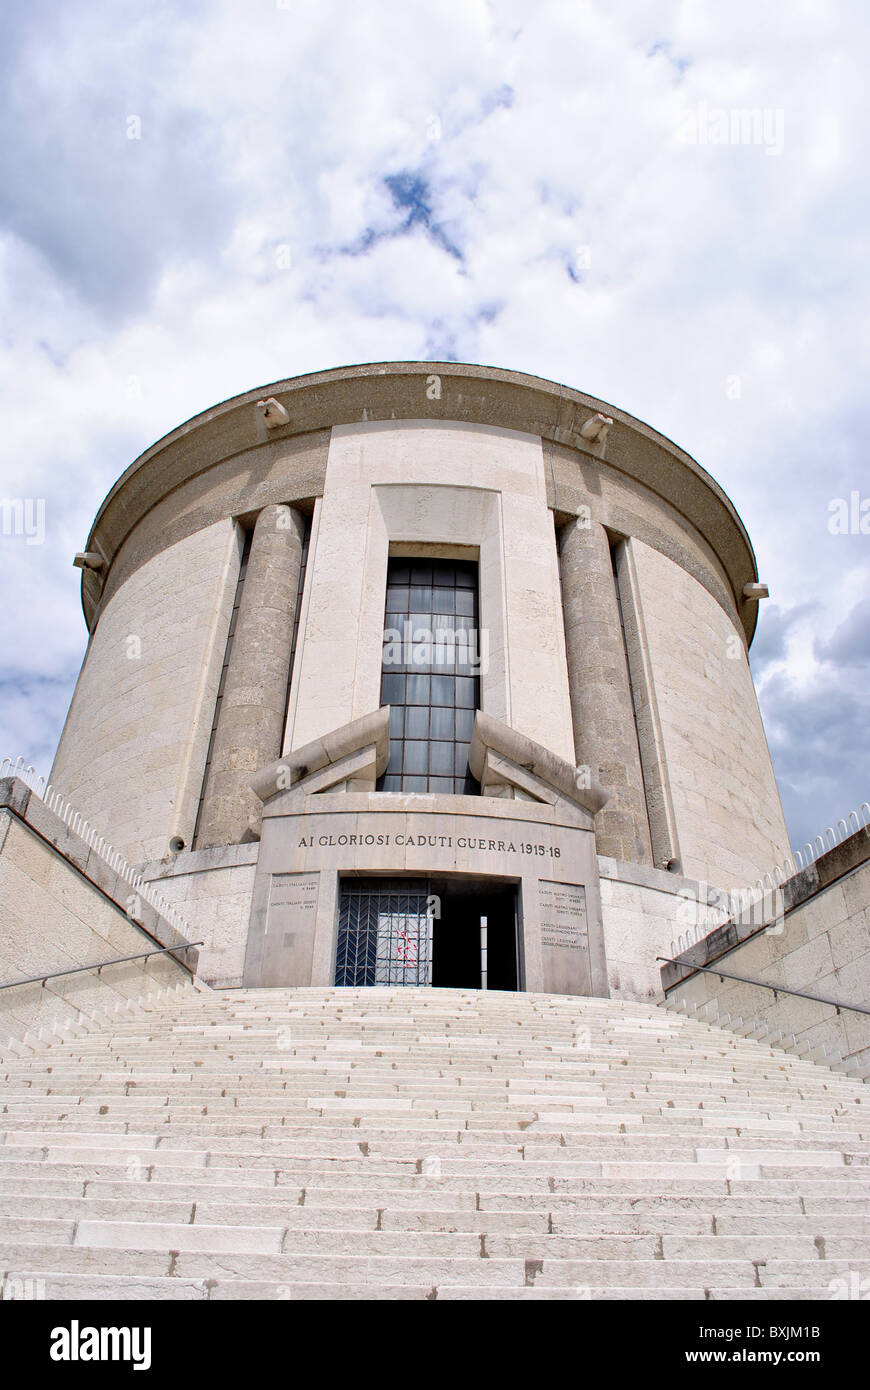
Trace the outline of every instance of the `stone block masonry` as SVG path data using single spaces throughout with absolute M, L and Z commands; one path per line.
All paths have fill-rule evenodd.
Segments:
M 0 1039 L 20 1038 L 27 1032 L 67 1026 L 169 986 L 188 985 L 191 976 L 180 960 L 196 967 L 196 950 L 180 953 L 178 961 L 168 954 L 114 965 L 97 975 L 97 966 L 110 959 L 183 943 L 186 939 L 79 838 L 19 780 L 0 780 L 0 983 L 91 965 L 93 970 L 0 991 Z
M 191 844 L 200 796 L 217 691 L 239 566 L 239 537 L 229 518 L 175 544 L 139 568 L 109 600 L 93 632 L 49 780 L 70 798 L 131 863 L 163 857 L 174 835 Z
M 709 1006 L 709 1016 L 744 1020 L 746 1028 L 756 1021 L 765 1035 L 782 1035 L 784 1041 L 804 1052 L 839 1054 L 864 1074 L 870 1072 L 870 1016 L 834 1007 L 692 969 L 692 963 L 723 968 L 726 972 L 870 1008 L 870 830 L 864 827 L 782 886 L 783 916 L 767 925 L 727 923 L 681 953 L 686 965 L 664 965 L 661 976 L 670 1001 Z

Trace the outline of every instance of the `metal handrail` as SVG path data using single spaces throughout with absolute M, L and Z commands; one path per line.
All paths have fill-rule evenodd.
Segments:
M 765 988 L 773 991 L 775 998 L 778 992 L 834 1006 L 838 1015 L 842 1009 L 870 1015 L 870 1007 L 847 1003 L 823 996 L 789 988 L 782 985 L 774 985 L 769 982 L 733 974 L 715 967 L 696 964 L 679 958 L 657 957 L 656 960 L 683 966 L 690 971 L 696 970 L 716 974 L 722 979 L 727 978 L 736 981 Z M 668 988 L 676 988 L 676 985 Z
M 85 966 L 51 972 L 10 982 L 0 983 L 0 990 L 40 982 L 43 989 L 48 979 L 96 970 L 98 975 L 105 966 L 146 958 L 159 954 L 184 951 L 191 948 L 204 945 L 203 941 L 167 947 L 117 958 Z

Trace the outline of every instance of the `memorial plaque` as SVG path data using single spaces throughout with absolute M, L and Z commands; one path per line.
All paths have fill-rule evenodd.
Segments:
M 586 951 L 588 943 L 588 931 L 585 886 L 540 880 L 541 922 L 541 944 Z
M 539 880 L 540 937 L 546 985 L 551 990 L 585 994 L 591 992 L 586 891 L 584 886 L 547 880 Z
M 306 983 L 310 978 L 317 914 L 319 873 L 275 873 L 270 876 L 268 904 L 265 916 L 261 983 L 266 984 Z
M 312 929 L 316 912 L 319 876 L 315 873 L 278 873 L 271 876 L 266 931 L 275 931 L 291 926 L 304 926 L 310 922 Z

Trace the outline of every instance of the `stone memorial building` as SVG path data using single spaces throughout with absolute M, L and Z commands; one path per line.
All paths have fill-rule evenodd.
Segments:
M 233 397 L 178 427 L 129 466 L 102 504 L 79 563 L 90 640 L 50 780 L 201 936 L 199 975 L 216 986 L 438 985 L 496 989 L 648 999 L 660 992 L 658 957 L 674 937 L 674 894 L 686 883 L 740 890 L 789 854 L 787 834 L 747 659 L 763 589 L 746 529 L 723 490 L 689 455 L 644 423 L 579 391 L 520 373 L 452 363 L 400 362 L 316 372 Z
M 791 852 L 747 659 L 764 587 L 739 515 L 714 480 L 678 447 L 629 415 L 569 388 L 518 373 L 461 364 L 399 362 L 338 369 L 275 383 L 208 409 L 147 450 L 110 490 L 77 563 L 90 640 L 49 782 L 21 757 L 0 767 L 0 1299 L 758 1300 L 866 1298 L 870 1141 L 864 1119 L 870 1063 L 870 802 Z

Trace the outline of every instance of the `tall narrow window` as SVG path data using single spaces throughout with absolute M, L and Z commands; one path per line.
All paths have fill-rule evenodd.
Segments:
M 398 559 L 389 561 L 380 702 L 391 706 L 391 740 L 389 765 L 379 787 L 386 791 L 398 791 L 479 794 L 479 786 L 468 769 L 468 755 L 475 714 L 480 702 L 480 638 L 478 620 L 478 566 L 473 561 Z
M 304 524 L 304 532 L 302 542 L 301 557 L 290 658 L 284 714 L 284 726 L 286 730 L 298 643 L 303 593 L 307 569 L 312 523 L 312 515 L 306 514 Z
M 202 784 L 202 788 L 192 843 L 196 847 L 204 801 L 204 793 L 209 780 L 216 733 L 218 725 L 229 664 L 253 536 L 253 526 L 244 533 L 243 546 L 233 608 L 231 615 L 223 663 L 219 683 Z
M 644 806 L 651 847 L 655 857 L 656 845 L 650 808 L 654 805 L 662 805 L 662 790 L 656 787 L 655 775 L 650 765 L 649 751 L 644 745 L 641 735 L 642 722 L 639 696 L 642 689 L 637 682 L 637 657 L 633 653 L 628 637 L 626 614 L 628 595 L 624 593 L 620 577 L 620 562 L 625 541 L 610 539 L 610 549 L 613 578 L 620 624 L 625 666 L 634 716 L 635 741 L 644 787 Z M 653 859 L 658 864 L 672 856 L 666 854 Z

